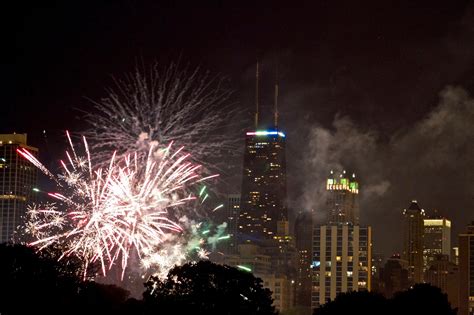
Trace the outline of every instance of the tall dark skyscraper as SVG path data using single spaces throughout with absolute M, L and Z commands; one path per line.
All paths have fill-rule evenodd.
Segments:
M 243 176 L 241 202 L 239 221 L 239 231 L 243 241 L 255 241 L 273 238 L 277 233 L 277 222 L 288 219 L 286 204 L 286 179 L 285 134 L 278 129 L 270 130 L 250 132 L 246 132 L 246 140 L 244 157 Z
M 38 149 L 27 145 L 27 138 L 26 134 L 2 134 L 0 137 L 0 242 L 6 242 L 11 241 L 16 227 L 21 223 L 21 219 L 26 211 L 27 204 L 34 199 L 34 193 L 33 188 L 35 188 L 37 180 L 37 169 L 15 151 L 19 148 L 25 148 L 35 156 L 38 154 Z
M 273 129 L 259 130 L 259 62 L 256 66 L 255 115 L 255 131 L 250 131 L 246 133 L 241 196 L 241 202 L 239 220 L 240 242 L 255 242 L 273 239 L 278 233 L 278 221 L 288 221 L 288 216 L 286 204 L 287 191 L 286 178 L 286 158 L 285 153 L 286 135 L 278 127 L 278 80 L 275 81 L 274 116 Z
M 239 194 L 231 194 L 227 196 L 226 205 L 226 219 L 228 224 L 227 229 L 231 237 L 227 243 L 226 241 L 226 248 L 225 250 L 227 254 L 236 254 L 237 252 L 238 238 L 237 240 L 238 228 L 238 221 L 240 213 L 240 199 L 241 199 Z
M 403 209 L 403 251 L 402 258 L 408 262 L 409 278 L 414 283 L 421 283 L 423 279 L 423 249 L 424 221 L 425 213 L 423 209 L 421 209 L 416 200 L 413 200 L 408 209 Z

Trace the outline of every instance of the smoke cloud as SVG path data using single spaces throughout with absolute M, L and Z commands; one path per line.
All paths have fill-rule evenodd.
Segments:
M 384 249 L 386 255 L 401 249 L 400 225 L 401 221 L 401 211 L 415 198 L 429 215 L 435 208 L 442 215 L 452 219 L 454 225 L 453 240 L 456 234 L 464 230 L 467 223 L 474 218 L 474 195 L 472 187 L 474 180 L 474 101 L 463 87 L 448 86 L 439 93 L 439 103 L 422 119 L 395 133 L 387 139 L 382 138 L 377 130 L 368 130 L 357 124 L 347 116 L 336 115 L 329 129 L 315 123 L 310 129 L 306 141 L 307 154 L 292 166 L 299 176 L 290 177 L 290 181 L 300 180 L 302 188 L 292 200 L 293 207 L 301 209 L 315 209 L 319 221 L 325 217 L 325 180 L 329 174 L 330 170 L 354 172 L 360 182 L 360 206 L 362 223 L 373 225 L 375 250 Z

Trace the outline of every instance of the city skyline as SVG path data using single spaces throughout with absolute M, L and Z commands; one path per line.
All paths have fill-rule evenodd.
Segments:
M 322 189 L 320 185 L 329 170 L 345 167 L 354 171 L 366 189 L 360 196 L 360 209 L 366 213 L 364 223 L 374 226 L 374 238 L 379 239 L 376 249 L 388 256 L 400 248 L 401 243 L 392 237 L 402 227 L 397 216 L 409 200 L 418 199 L 426 209 L 439 209 L 439 213 L 452 219 L 452 233 L 460 233 L 465 222 L 471 220 L 469 213 L 474 207 L 474 200 L 470 186 L 473 174 L 465 171 L 473 168 L 472 128 L 474 83 L 473 78 L 472 4 L 467 1 L 445 3 L 429 1 L 424 5 L 402 4 L 394 10 L 389 4 L 375 3 L 366 7 L 355 3 L 323 5 L 316 3 L 289 8 L 275 5 L 281 9 L 267 15 L 264 4 L 240 7 L 212 5 L 202 7 L 183 5 L 173 7 L 157 4 L 127 4 L 77 5 L 61 4 L 44 8 L 13 5 L 12 16 L 23 26 L 15 44 L 17 58 L 4 77 L 6 90 L 6 112 L 2 116 L 1 133 L 27 133 L 32 145 L 42 148 L 40 155 L 49 165 L 56 165 L 52 158 L 60 154 L 66 141 L 63 135 L 66 129 L 80 133 L 85 128 L 80 111 L 92 109 L 91 100 L 99 100 L 114 83 L 112 77 L 119 79 L 137 66 L 145 68 L 157 61 L 163 64 L 178 59 L 227 78 L 226 85 L 235 92 L 230 102 L 243 112 L 242 131 L 253 129 L 255 89 L 255 64 L 260 61 L 260 84 L 261 122 L 267 126 L 272 126 L 276 69 L 278 68 L 280 125 L 287 136 L 288 206 L 294 212 L 321 208 L 325 201 L 318 198 Z M 240 186 L 240 170 L 237 175 L 229 179 L 235 187 Z M 230 162 L 239 168 L 242 161 L 230 157 Z M 361 21 L 373 21 L 367 29 Z

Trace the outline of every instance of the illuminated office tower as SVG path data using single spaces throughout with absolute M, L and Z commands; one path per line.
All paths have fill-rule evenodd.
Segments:
M 311 304 L 312 308 L 317 308 L 321 305 L 335 298 L 340 292 L 367 290 L 371 290 L 371 228 L 352 225 L 338 225 L 327 225 L 315 227 L 313 231 L 313 255 L 312 268 L 313 274 L 312 285 Z
M 402 258 L 408 262 L 409 279 L 413 283 L 421 283 L 423 280 L 423 248 L 424 220 L 425 214 L 424 210 L 420 208 L 416 200 L 413 200 L 408 209 L 403 209 L 403 247 Z
M 424 218 L 424 233 L 423 240 L 424 244 L 423 255 L 424 270 L 428 269 L 431 263 L 438 254 L 446 255 L 450 260 L 451 248 L 451 221 L 445 218 L 438 217 L 440 218 Z
M 249 132 L 246 133 L 241 201 L 239 220 L 239 236 L 242 241 L 256 242 L 261 240 L 272 239 L 277 233 L 278 221 L 283 221 L 287 220 L 286 196 L 286 170 L 285 147 L 285 134 L 277 129 L 261 131 Z
M 349 177 L 344 169 L 340 175 L 335 175 L 331 169 L 330 175 L 327 181 L 326 189 L 328 193 L 327 206 L 328 207 L 327 220 L 327 224 L 350 224 L 359 225 L 359 185 L 355 178 L 355 174 Z
M 0 243 L 12 241 L 13 235 L 16 228 L 20 223 L 26 211 L 27 204 L 33 200 L 34 194 L 33 188 L 35 188 L 37 180 L 37 169 L 29 162 L 18 154 L 16 150 L 23 147 L 35 156 L 38 154 L 38 149 L 27 145 L 27 134 L 1 134 L 0 137 Z
M 459 274 L 460 278 L 459 305 L 459 315 L 474 315 L 474 221 L 467 227 L 467 232 L 459 235 Z

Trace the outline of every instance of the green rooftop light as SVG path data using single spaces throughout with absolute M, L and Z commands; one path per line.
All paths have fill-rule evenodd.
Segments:
M 36 188 L 31 189 L 36 192 L 37 192 L 41 191 L 39 189 L 35 187 Z

